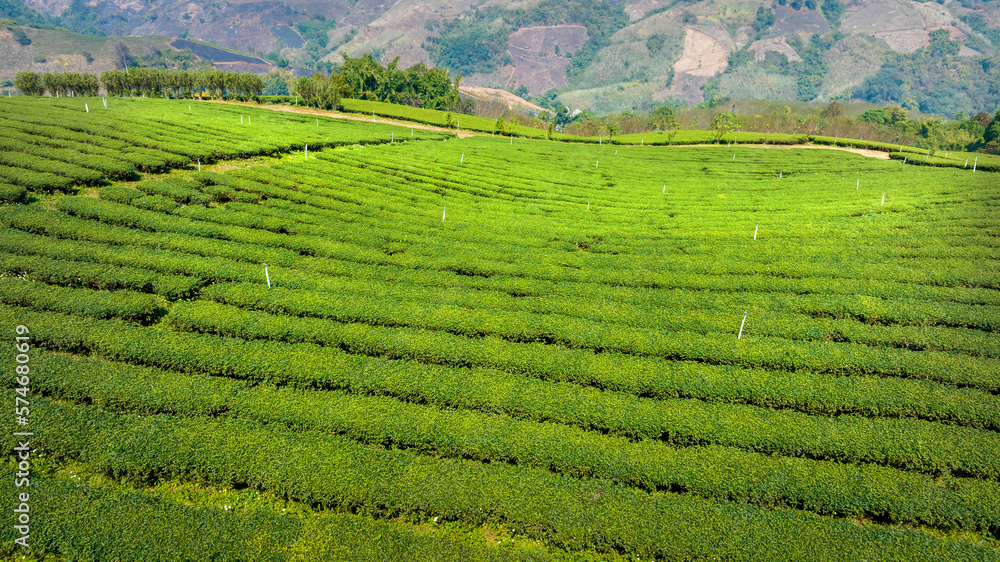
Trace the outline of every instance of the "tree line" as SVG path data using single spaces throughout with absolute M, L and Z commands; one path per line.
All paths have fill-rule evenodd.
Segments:
M 369 54 L 354 59 L 345 55 L 343 64 L 335 67 L 329 76 L 317 73 L 310 77 L 288 78 L 284 90 L 301 97 L 306 105 L 328 108 L 338 107 L 342 98 L 347 97 L 401 104 L 431 109 L 450 110 L 460 109 L 459 85 L 461 76 L 452 81 L 446 71 L 419 63 L 404 70 L 398 68 L 398 58 L 384 67 Z M 205 97 L 224 99 L 257 99 L 270 87 L 263 77 L 255 74 L 208 70 L 204 72 L 137 67 L 102 72 L 99 77 L 88 73 L 48 73 L 20 72 L 15 77 L 14 86 L 25 95 L 41 96 L 47 94 L 54 96 L 96 95 L 102 86 L 109 96 L 135 96 L 180 98 Z
M 126 70 L 110 70 L 101 73 L 99 77 L 93 74 L 72 72 L 58 73 L 19 72 L 15 77 L 14 86 L 25 95 L 40 96 L 47 94 L 54 96 L 95 96 L 102 86 L 109 96 L 125 97 L 130 96 L 163 97 L 179 98 L 206 97 L 226 99 L 251 99 L 260 96 L 264 89 L 264 80 L 254 73 L 241 73 L 212 70 L 203 72 L 173 71 L 150 68 L 133 68 Z

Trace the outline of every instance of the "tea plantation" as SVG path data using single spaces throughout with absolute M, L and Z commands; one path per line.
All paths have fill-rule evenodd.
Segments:
M 910 165 L 833 150 L 633 145 L 472 136 L 181 99 L 0 99 L 0 308 L 7 458 L 0 554 L 16 559 L 101 560 L 1000 560 L 1000 177 L 991 171 Z

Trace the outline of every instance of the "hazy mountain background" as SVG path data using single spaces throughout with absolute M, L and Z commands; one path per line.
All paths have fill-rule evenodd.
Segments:
M 644 111 L 656 103 L 673 100 L 690 104 L 726 98 L 816 102 L 853 99 L 901 105 L 907 109 L 953 117 L 958 113 L 995 112 L 1000 102 L 1000 2 L 969 0 L 916 1 L 910 0 L 628 0 L 609 2 L 575 0 L 287 0 L 283 2 L 142 0 L 0 0 L 0 78 L 7 81 L 18 71 L 52 72 L 62 70 L 98 72 L 121 64 L 122 44 L 134 59 L 156 64 L 198 65 L 198 58 L 179 53 L 169 43 L 176 37 L 205 41 L 267 59 L 247 63 L 262 72 L 275 66 L 328 71 L 347 56 L 373 55 L 385 65 L 397 58 L 400 69 L 418 63 L 447 68 L 453 76 L 462 74 L 462 85 L 498 88 L 521 94 L 544 106 L 560 101 L 569 107 L 601 114 L 629 110 Z

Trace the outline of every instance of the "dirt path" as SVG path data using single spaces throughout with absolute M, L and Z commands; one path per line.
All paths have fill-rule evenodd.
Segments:
M 249 103 L 226 102 L 219 100 L 211 100 L 215 103 L 226 103 L 232 105 L 244 105 L 249 107 L 262 108 L 278 111 L 370 122 L 368 117 L 360 115 L 281 105 L 260 105 Z M 887 152 L 866 149 L 818 145 L 741 144 L 737 146 L 745 147 L 775 149 L 798 149 L 796 148 L 838 150 L 850 152 L 869 157 L 888 160 L 889 156 Z M 419 129 L 452 133 L 461 138 L 473 137 L 483 133 L 475 133 L 464 131 L 455 131 L 450 129 L 423 124 L 391 119 L 376 118 L 375 122 Z M 720 146 L 715 144 L 707 144 L 703 145 L 672 145 L 677 147 L 692 146 Z
M 801 144 L 795 145 L 753 145 L 743 144 L 742 146 L 747 147 L 779 149 L 818 149 L 837 150 L 850 152 L 869 157 L 880 159 L 889 160 L 890 158 L 887 152 L 875 150 L 823 145 L 805 145 Z
M 220 100 L 213 100 L 217 103 L 225 103 L 233 105 L 244 105 L 249 107 L 269 109 L 275 111 L 279 111 L 320 116 L 331 118 L 336 118 L 360 121 L 373 122 L 369 117 L 355 114 L 351 114 L 307 108 L 281 105 L 260 105 L 249 103 L 242 103 L 224 102 Z M 464 131 L 455 131 L 447 128 L 405 121 L 382 118 L 376 118 L 374 122 L 418 129 L 452 133 L 462 138 L 472 137 L 476 134 Z

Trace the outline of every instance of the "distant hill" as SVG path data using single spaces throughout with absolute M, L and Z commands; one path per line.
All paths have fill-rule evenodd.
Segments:
M 951 116 L 957 113 L 994 112 L 1000 101 L 1000 2 L 971 0 L 928 2 L 908 0 L 719 0 L 707 3 L 688 0 L 626 0 L 608 3 L 588 0 L 454 0 L 447 3 L 424 0 L 287 0 L 283 2 L 220 0 L 209 3 L 177 3 L 155 0 L 140 3 L 114 0 L 0 0 L 1 15 L 37 25 L 59 25 L 86 33 L 157 36 L 151 42 L 164 46 L 167 36 L 206 40 L 284 65 L 328 70 L 348 55 L 374 54 L 385 65 L 398 57 L 400 68 L 421 62 L 462 74 L 464 86 L 497 88 L 533 97 L 534 103 L 551 106 L 556 102 L 599 113 L 648 109 L 654 103 L 675 100 L 691 104 L 714 99 L 758 98 L 823 102 L 850 98 L 903 105 L 910 109 Z M 42 43 L 54 36 L 36 34 Z

